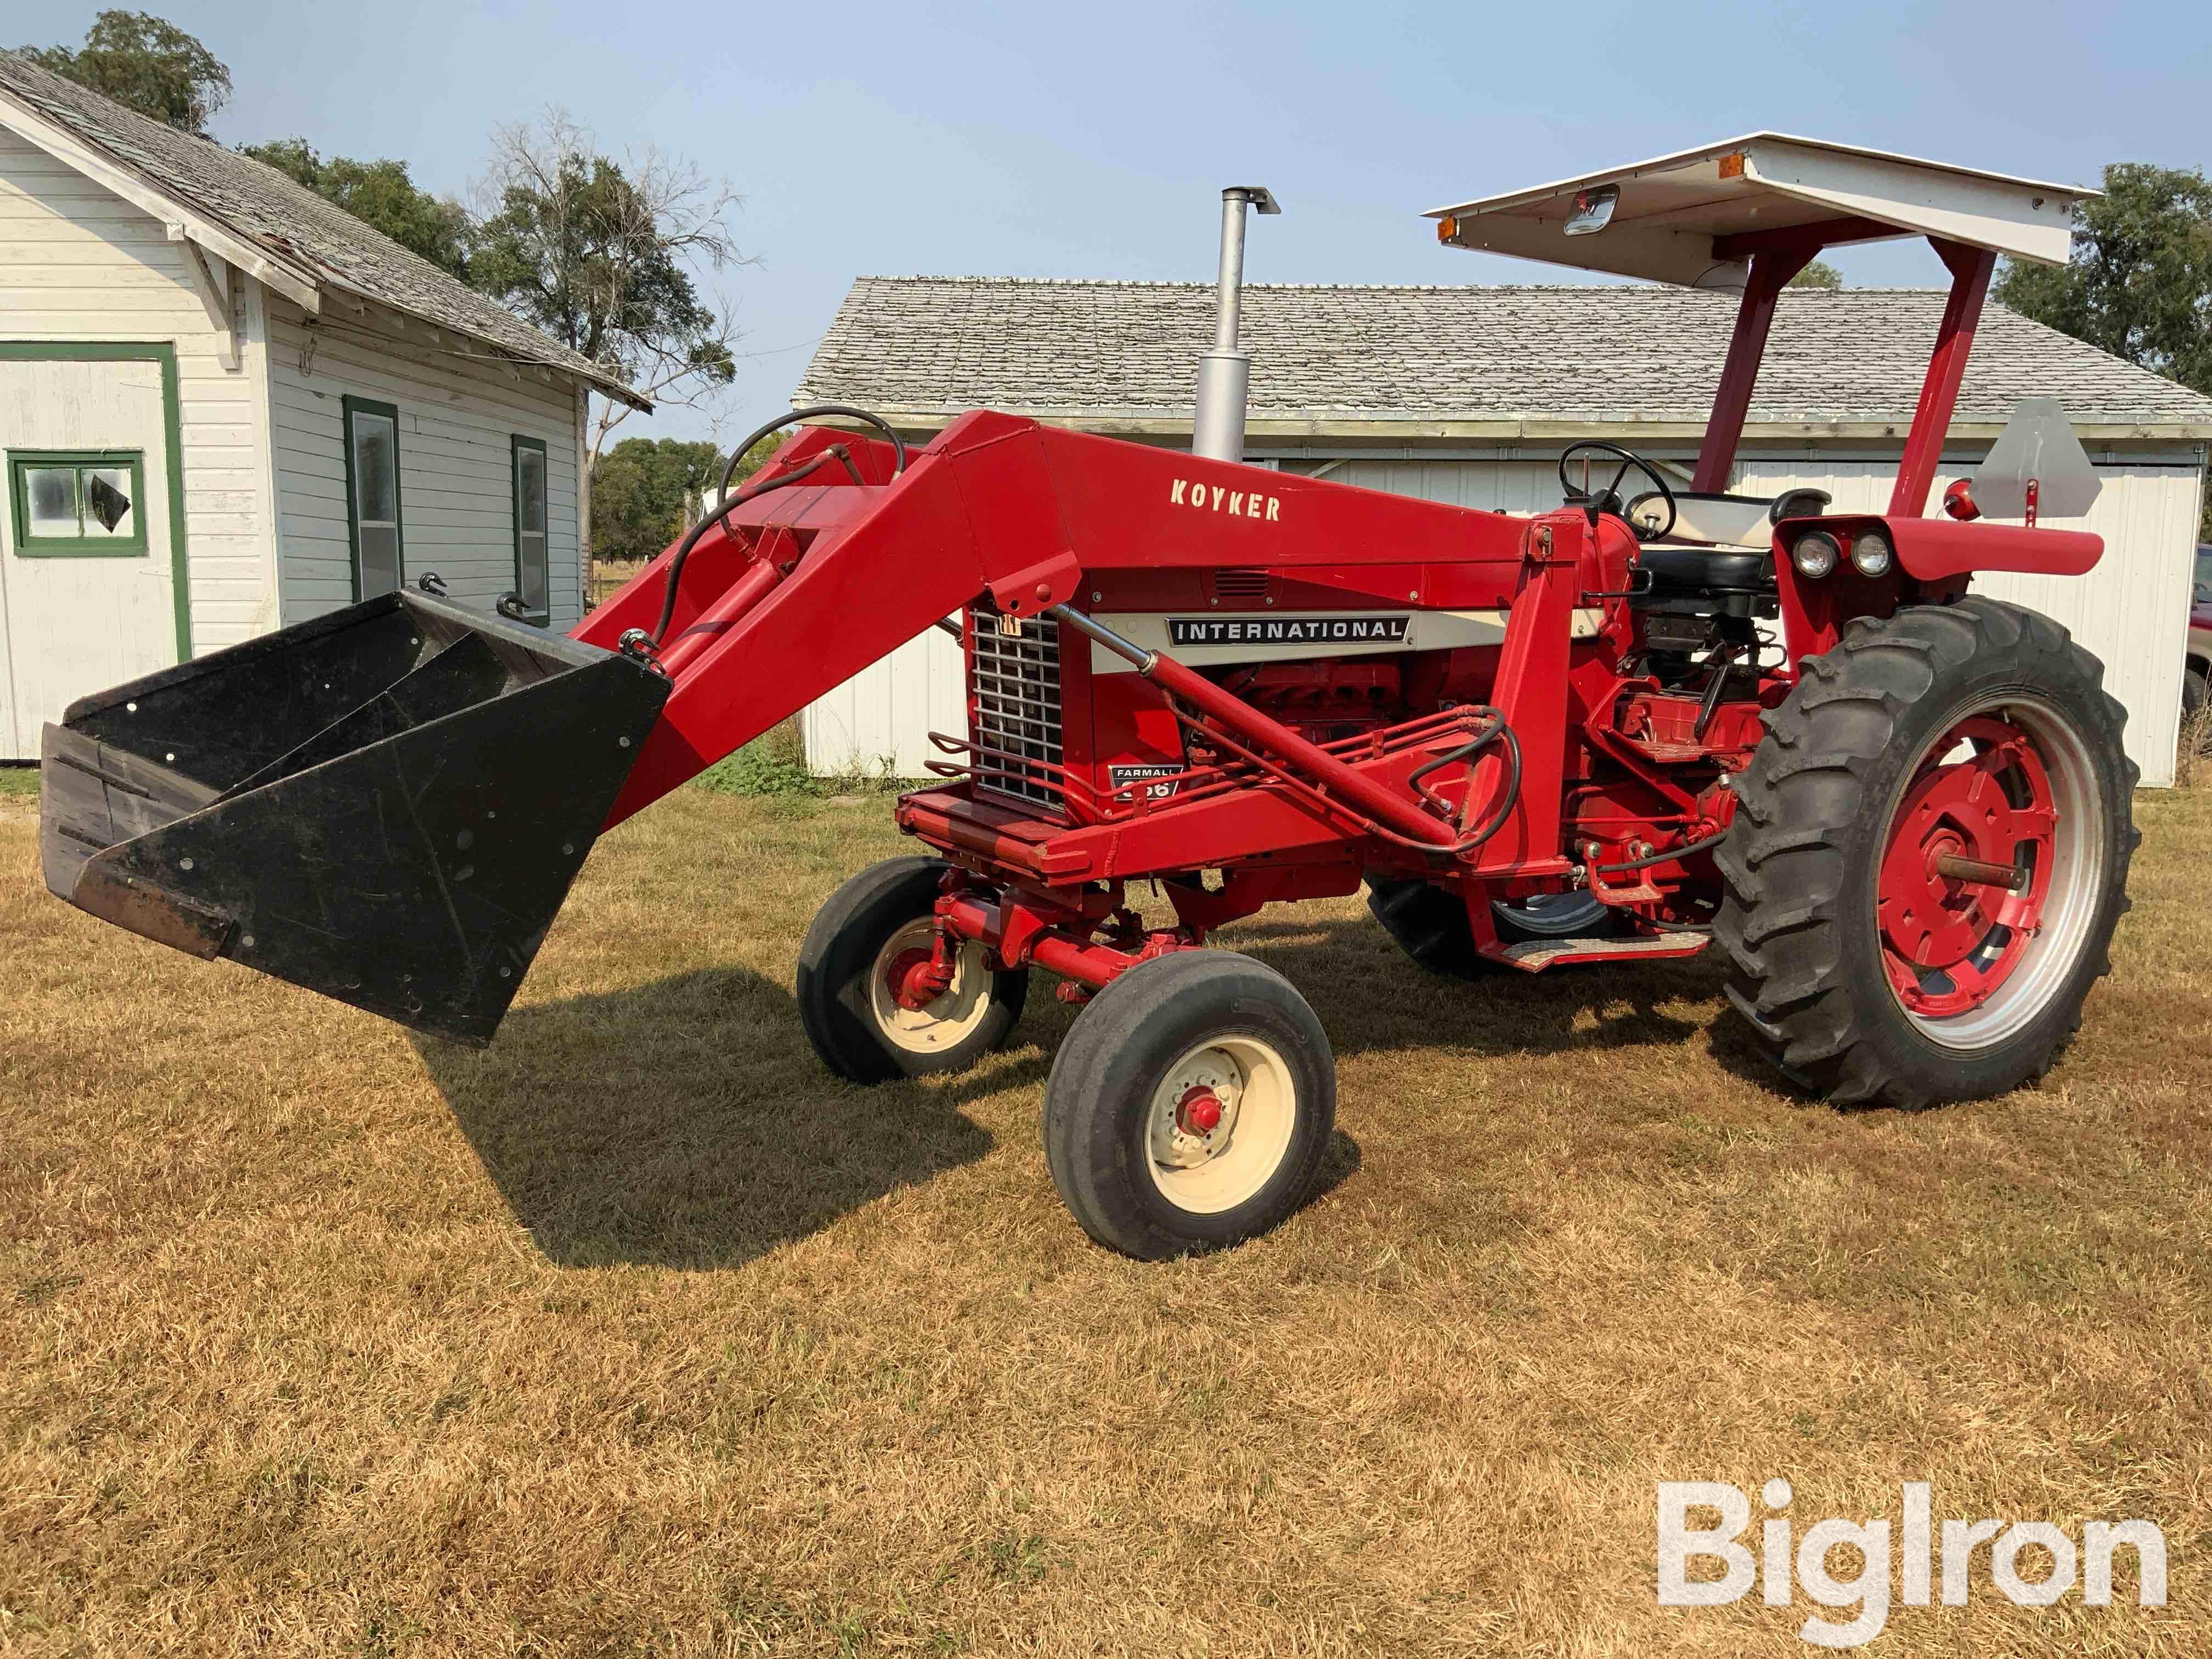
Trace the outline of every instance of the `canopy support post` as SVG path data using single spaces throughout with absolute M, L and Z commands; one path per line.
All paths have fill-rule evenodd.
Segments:
M 1952 273 L 1954 279 L 1887 510 L 1890 517 L 1925 517 L 1928 498 L 1936 471 L 1993 270 L 1996 255 L 1989 250 L 1931 237 L 1929 242 Z
M 1819 248 L 1815 246 L 1761 250 L 1753 255 L 1713 407 L 1700 448 L 1692 488 L 1698 493 L 1723 493 L 1741 441 L 1778 295 L 1783 288 L 1813 259 Z

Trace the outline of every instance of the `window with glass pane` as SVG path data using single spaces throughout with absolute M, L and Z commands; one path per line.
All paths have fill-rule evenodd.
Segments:
M 534 620 L 544 620 L 550 616 L 546 450 L 542 441 L 517 436 L 513 441 L 514 518 L 517 591 L 524 611 Z
M 356 562 L 355 580 L 356 598 L 364 599 L 396 590 L 404 580 L 397 410 L 349 397 L 344 399 L 349 501 Z
M 33 538 L 74 538 L 81 534 L 77 489 L 77 472 L 74 467 L 39 466 L 24 468 L 23 477 L 27 499 L 28 534 Z
M 11 452 L 8 457 L 9 493 L 13 501 L 15 550 L 22 556 L 137 556 L 147 551 L 140 498 L 143 493 L 143 457 L 138 452 L 96 451 L 85 453 Z

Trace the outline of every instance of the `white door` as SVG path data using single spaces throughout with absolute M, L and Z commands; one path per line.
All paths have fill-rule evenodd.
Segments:
M 77 697 L 174 664 L 179 659 L 161 364 L 150 361 L 0 361 L 0 758 L 36 758 L 42 729 Z

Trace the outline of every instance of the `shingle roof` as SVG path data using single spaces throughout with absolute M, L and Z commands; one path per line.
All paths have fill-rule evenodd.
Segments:
M 648 402 L 602 368 L 274 168 L 137 113 L 9 51 L 0 51 L 0 121 L 4 121 L 9 96 L 150 186 L 290 267 L 303 268 L 316 279 L 491 345 L 514 359 L 560 370 L 642 409 Z
M 1253 356 L 1250 416 L 1255 430 L 1373 423 L 1552 422 L 1703 424 L 1732 330 L 1734 296 L 1650 286 L 1445 287 L 1255 285 L 1244 289 L 1243 343 Z M 842 400 L 909 414 L 947 414 L 981 405 L 1074 421 L 1188 421 L 1198 356 L 1212 343 L 1214 291 L 1209 283 L 870 276 L 856 281 L 817 350 L 793 401 Z M 1945 300 L 1937 290 L 1789 290 L 1779 307 L 1750 415 L 1753 428 L 1910 423 Z M 2057 395 L 2079 426 L 2156 429 L 2160 436 L 2212 436 L 2212 400 L 1991 303 L 1977 336 L 1954 424 L 2001 424 L 2021 397 Z

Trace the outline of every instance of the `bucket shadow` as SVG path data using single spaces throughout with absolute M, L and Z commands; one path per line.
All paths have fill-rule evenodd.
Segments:
M 748 969 L 697 970 L 629 989 L 514 1009 L 493 1048 L 481 1052 L 420 1036 L 415 1045 L 483 1166 L 546 1258 L 564 1267 L 629 1264 L 691 1268 L 732 1267 L 818 1231 L 884 1194 L 983 1156 L 993 1139 L 957 1109 L 963 1099 L 1020 1082 L 1023 1066 L 996 1065 L 949 1088 L 892 1083 L 866 1090 L 832 1078 L 808 1048 L 791 994 Z

